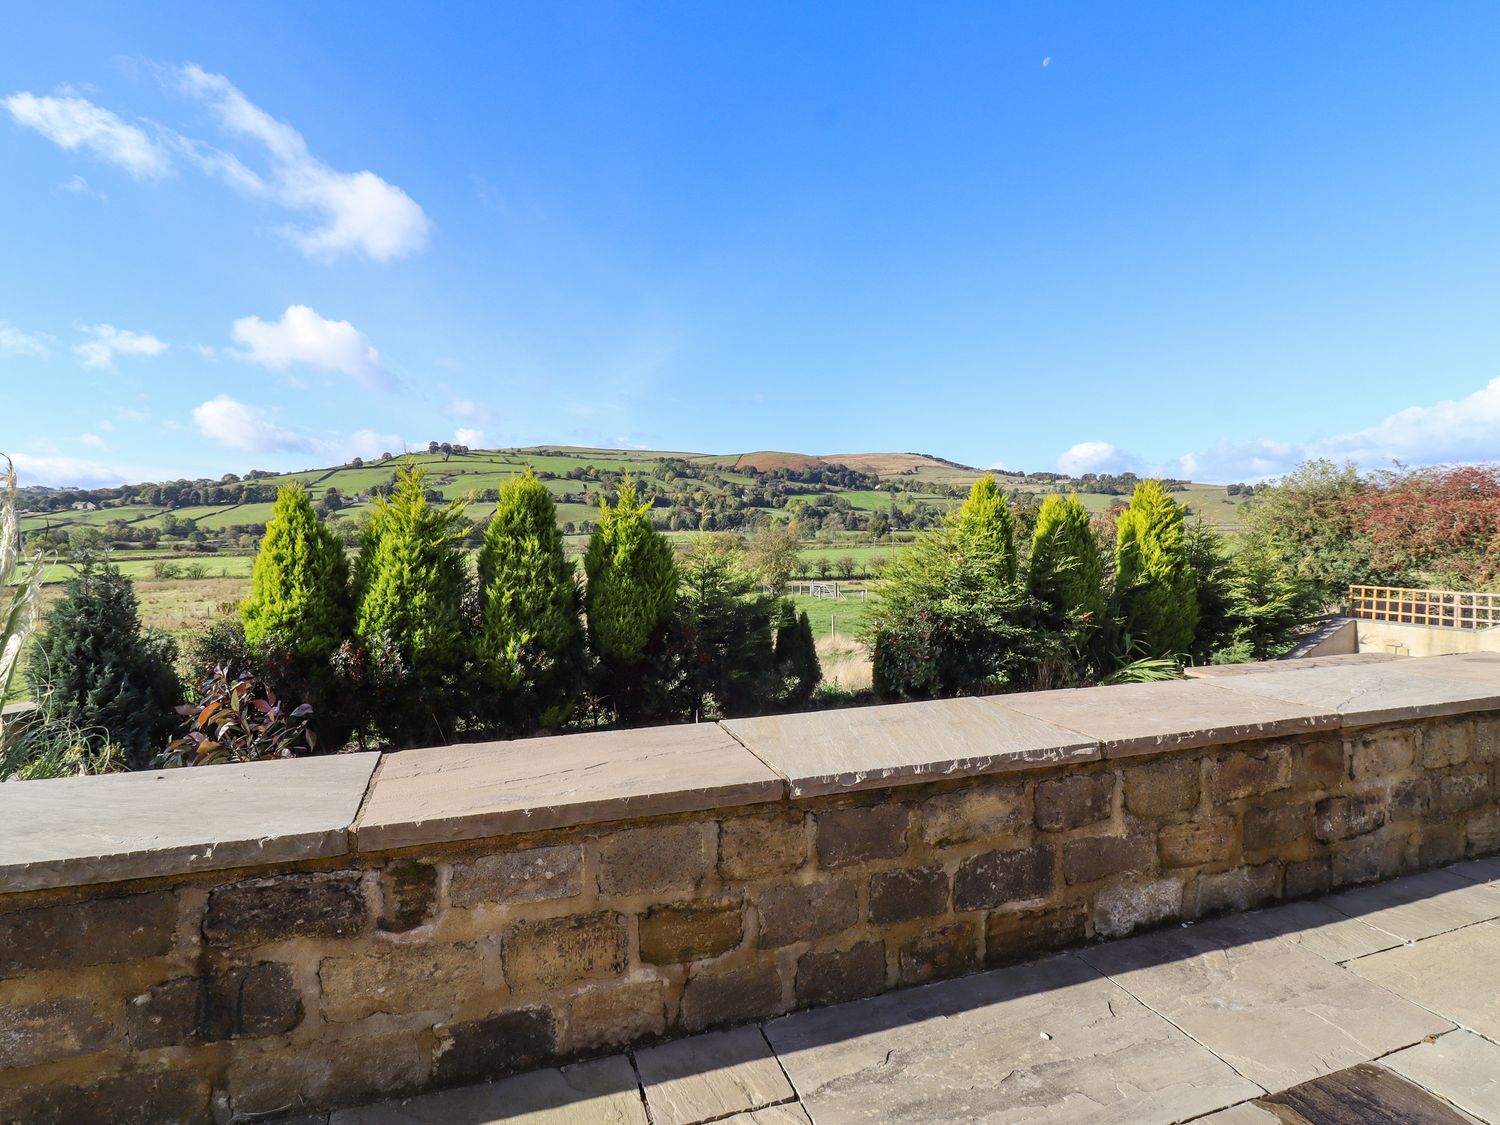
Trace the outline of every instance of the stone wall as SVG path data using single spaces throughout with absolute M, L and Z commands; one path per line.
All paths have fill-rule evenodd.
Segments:
M 367 848 L 359 819 L 351 840 L 321 840 L 304 859 L 282 855 L 250 865 L 230 846 L 229 870 L 208 870 L 202 854 L 178 855 L 173 873 L 146 878 L 112 860 L 113 881 L 0 893 L 0 1120 L 222 1121 L 284 1114 L 498 1075 L 639 1040 L 737 1023 L 1029 958 L 1079 942 L 1382 878 L 1500 848 L 1500 699 L 1475 693 L 1461 712 L 1258 737 L 1236 725 L 1234 739 L 1057 763 L 1022 759 L 974 775 L 790 796 L 797 784 L 731 801 L 472 838 L 450 824 L 435 841 Z M 532 797 L 525 811 L 534 822 L 556 821 L 561 796 L 544 808 Z M 395 758 L 377 774 L 362 815 L 370 814 Z M 1122 705 L 1154 696 L 1106 688 Z M 430 806 L 411 825 L 446 823 Z M 559 743 L 569 739 L 525 744 L 532 757 Z M 665 735 L 631 731 L 623 744 Z

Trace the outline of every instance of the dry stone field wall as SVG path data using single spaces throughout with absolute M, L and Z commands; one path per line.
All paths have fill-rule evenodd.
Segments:
M 1500 849 L 1500 661 L 1453 656 L 1441 674 L 1367 664 L 1158 685 L 941 703 L 544 740 L 509 747 L 455 747 L 337 763 L 316 760 L 3 787 L 0 796 L 0 1075 L 0 1120 L 219 1120 L 283 1114 L 485 1078 L 639 1041 L 757 1019 L 1040 956 L 1069 945 L 1382 878 Z M 280 834 L 255 833 L 256 801 L 278 810 Z

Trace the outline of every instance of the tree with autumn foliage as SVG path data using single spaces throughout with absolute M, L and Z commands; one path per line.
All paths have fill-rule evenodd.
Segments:
M 1374 576 L 1400 574 L 1448 588 L 1467 590 L 1500 589 L 1500 465 L 1490 464 L 1387 472 L 1377 476 L 1370 487 L 1360 491 L 1348 504 L 1349 522 L 1366 547 Z M 1357 581 L 1376 582 L 1377 577 L 1365 576 Z

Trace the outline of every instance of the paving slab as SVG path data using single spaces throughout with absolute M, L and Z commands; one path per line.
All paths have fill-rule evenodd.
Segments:
M 766 1033 L 816 1125 L 843 1125 L 850 1122 L 997 1123 L 1072 1122 L 1166 1122 L 1182 1120 L 1245 1100 L 1263 1091 L 1070 954 L 1012 968 L 786 1017 L 766 1024 Z
M 1483 858 L 1461 862 L 1443 869 L 1472 882 L 1479 883 L 1493 883 L 1500 882 L 1500 856 L 1492 856 Z
M 994 707 L 1019 712 L 1097 740 L 1105 758 L 1145 754 L 1256 739 L 1297 735 L 1337 727 L 1340 719 L 1331 710 L 1273 698 L 1260 698 L 1231 692 L 1216 683 L 1188 680 L 1058 690 L 991 697 L 983 701 Z
M 1379 652 L 1366 652 L 1315 657 L 1293 658 L 1222 665 L 1200 665 L 1184 669 L 1184 675 L 1189 678 L 1216 679 L 1275 671 L 1304 671 L 1316 668 L 1357 666 L 1372 664 L 1381 664 L 1408 658 L 1393 653 Z
M 642 816 L 676 813 L 779 800 L 786 784 L 752 754 L 714 724 L 694 724 L 410 750 L 387 755 L 354 834 L 357 848 L 373 850 L 504 835 Z
M 498 1081 L 332 1112 L 328 1125 L 489 1125 L 505 1121 L 506 1125 L 650 1125 L 630 1060 L 622 1054 L 563 1067 L 526 1073 Z
M 1319 899 L 1291 903 L 1243 915 L 1222 919 L 1221 924 L 1238 924 L 1247 933 L 1276 938 L 1335 963 L 1339 963 L 1400 945 L 1401 939 L 1342 913 Z
M 1246 1102 L 1194 1120 L 1193 1125 L 1286 1125 L 1283 1119 L 1253 1102 Z
M 1342 1125 L 1346 1122 L 1361 1125 L 1471 1125 L 1471 1119 L 1444 1102 L 1385 1068 L 1373 1064 L 1364 1063 L 1307 1082 L 1259 1100 L 1259 1104 L 1273 1110 L 1286 1122 L 1310 1125 Z
M 1403 670 L 1435 678 L 1464 681 L 1500 690 L 1500 653 L 1484 653 L 1456 654 L 1412 659 L 1403 665 Z
M 0 784 L 0 891 L 36 890 L 342 855 L 350 849 L 349 830 L 380 754 L 365 753 Z
M 752 1026 L 694 1036 L 635 1052 L 635 1061 L 652 1119 L 658 1125 L 695 1125 L 794 1099 L 795 1093 L 758 1027 Z
M 1500 685 L 1490 686 L 1458 679 L 1417 674 L 1407 670 L 1412 660 L 1373 665 L 1324 667 L 1303 671 L 1278 671 L 1223 679 L 1214 683 L 1225 690 L 1263 698 L 1275 698 L 1337 713 L 1344 728 L 1500 709 Z
M 1081 949 L 1077 955 L 1268 1091 L 1282 1089 L 1380 1056 L 1451 1029 L 1452 1024 L 1329 961 L 1278 939 L 1236 941 L 1232 927 L 1211 923 Z
M 1328 896 L 1321 902 L 1349 917 L 1354 918 L 1407 942 L 1416 941 L 1465 926 L 1500 917 L 1500 888 L 1475 883 L 1451 871 L 1437 870 L 1408 876 Z
M 1458 1030 L 1385 1057 L 1380 1064 L 1484 1121 L 1500 1123 L 1500 1047 L 1468 1031 Z
M 1500 1041 L 1500 925 L 1483 923 L 1349 962 L 1348 968 L 1385 988 L 1490 1039 Z
M 974 697 L 723 721 L 723 727 L 788 780 L 793 797 L 993 773 L 1039 765 L 1098 760 L 1100 753 L 1095 740 Z
M 733 1125 L 813 1125 L 811 1119 L 799 1104 L 785 1104 L 736 1115 L 725 1120 Z

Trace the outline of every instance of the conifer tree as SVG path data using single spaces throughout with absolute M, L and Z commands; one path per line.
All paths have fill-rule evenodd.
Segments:
M 1138 482 L 1128 508 L 1117 517 L 1116 594 L 1119 604 L 1120 626 L 1131 650 L 1121 654 L 1126 660 L 1138 657 L 1177 658 L 1191 650 L 1199 617 L 1195 575 L 1190 558 L 1184 526 L 1184 508 L 1173 500 L 1157 481 Z
M 482 620 L 476 649 L 482 668 L 502 693 L 507 723 L 524 733 L 560 725 L 567 718 L 583 687 L 583 632 L 578 584 L 557 523 L 555 504 L 548 489 L 529 470 L 500 487 L 498 501 L 477 558 Z
M 950 523 L 955 545 L 960 549 L 984 560 L 983 564 L 999 580 L 1007 583 L 1015 581 L 1017 574 L 1017 556 L 1015 546 L 1015 521 L 1004 494 L 999 488 L 993 475 L 985 474 L 974 483 L 967 499 Z
M 794 707 L 805 706 L 823 678 L 814 636 L 808 615 L 805 611 L 798 613 L 794 603 L 787 598 L 781 604 L 776 624 L 775 661 L 786 682 L 784 704 Z
M 308 671 L 321 667 L 350 634 L 353 618 L 348 567 L 340 537 L 321 523 L 306 491 L 298 483 L 280 489 L 252 570 L 251 591 L 240 608 L 246 640 L 257 649 L 274 637 L 285 643 Z M 231 669 L 235 674 L 247 669 Z
M 660 705 L 650 698 L 654 684 L 647 665 L 675 608 L 678 578 L 669 541 L 654 528 L 649 516 L 651 501 L 638 499 L 635 485 L 627 478 L 620 486 L 617 504 L 612 507 L 601 499 L 600 518 L 585 555 L 587 629 L 591 645 L 604 673 L 606 694 L 619 716 L 628 720 L 651 714 Z
M 1028 578 L 1031 592 L 1057 621 L 1076 620 L 1101 624 L 1107 605 L 1103 562 L 1087 508 L 1074 496 L 1050 495 L 1042 503 L 1033 534 Z

